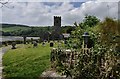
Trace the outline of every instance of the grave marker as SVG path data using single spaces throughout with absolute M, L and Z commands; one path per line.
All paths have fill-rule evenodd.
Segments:
M 53 47 L 54 45 L 54 43 L 52 42 L 50 42 L 50 47 Z
M 43 41 L 42 46 L 45 46 L 45 42 L 44 43 Z
M 24 44 L 26 44 L 26 36 L 23 36 Z
M 33 41 L 33 47 L 37 47 L 38 45 L 36 41 Z
M 16 47 L 16 42 L 12 42 L 12 49 L 16 49 L 16 48 L 15 45 Z

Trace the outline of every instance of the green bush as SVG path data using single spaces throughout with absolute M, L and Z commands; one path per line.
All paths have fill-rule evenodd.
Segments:
M 83 33 L 87 31 L 90 35 L 90 39 L 95 42 L 94 43 L 93 48 L 92 46 L 90 54 L 85 54 L 81 51 L 78 52 L 81 52 L 79 56 L 79 62 L 76 66 L 75 68 L 71 68 L 68 70 L 72 72 L 69 73 L 72 74 L 73 78 L 78 79 L 78 78 L 85 79 L 119 79 L 120 77 L 120 44 L 120 32 L 118 24 L 119 26 L 119 21 L 115 20 L 111 18 L 105 18 L 105 20 L 101 22 L 94 24 L 91 26 L 91 20 L 88 20 L 88 17 L 86 17 L 87 19 L 85 19 L 82 23 L 79 24 L 75 23 L 76 28 L 74 32 L 73 30 L 72 33 L 71 37 L 68 41 L 67 47 L 70 49 L 73 49 L 75 44 L 77 45 L 77 49 L 81 49 L 82 47 L 83 38 L 82 37 Z M 85 26 L 86 24 L 87 23 L 87 26 Z M 88 21 L 84 21 L 86 20 L 87 20 Z

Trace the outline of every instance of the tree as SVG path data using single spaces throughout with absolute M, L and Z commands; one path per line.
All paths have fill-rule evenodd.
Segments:
M 81 22 L 79 26 L 84 27 L 88 28 L 86 27 L 92 27 L 98 24 L 100 21 L 96 16 L 86 15 L 82 23 Z
M 99 31 L 101 35 L 101 38 L 100 39 L 103 44 L 105 44 L 109 45 L 110 43 L 114 44 L 115 39 L 116 41 L 116 36 L 120 36 L 120 32 L 118 22 L 117 20 L 113 20 L 112 18 L 107 18 L 109 17 L 105 18 L 106 19 L 102 22 L 101 23 L 99 26 L 99 28 L 100 26 Z

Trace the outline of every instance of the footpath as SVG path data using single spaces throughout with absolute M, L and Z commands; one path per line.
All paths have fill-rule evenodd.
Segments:
M 4 47 L 0 48 L 0 79 L 2 78 L 2 68 L 3 70 L 2 63 L 2 57 L 5 52 L 9 49 L 10 49 L 10 46 L 6 46 L 8 47 Z

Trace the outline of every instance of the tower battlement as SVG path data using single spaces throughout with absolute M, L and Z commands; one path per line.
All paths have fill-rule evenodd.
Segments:
M 54 18 L 61 18 L 61 16 L 54 16 Z
M 54 16 L 54 30 L 57 29 L 59 29 L 61 26 L 61 16 Z

